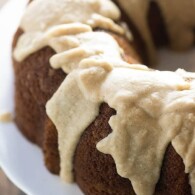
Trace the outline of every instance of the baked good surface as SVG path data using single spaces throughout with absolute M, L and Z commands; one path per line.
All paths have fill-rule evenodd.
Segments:
M 180 12 L 173 12 L 171 16 L 166 1 L 156 3 L 148 1 L 116 1 L 125 12 L 121 18 L 119 9 L 110 1 L 87 0 L 69 1 L 63 0 L 46 2 L 39 0 L 35 0 L 28 7 L 15 38 L 13 45 L 14 51 L 14 63 L 16 86 L 15 96 L 16 106 L 16 122 L 23 134 L 31 141 L 37 144 L 43 149 L 46 166 L 52 173 L 59 174 L 64 180 L 69 182 L 76 181 L 85 194 L 192 194 L 194 190 L 194 81 L 194 74 L 179 70 L 175 73 L 155 71 L 140 64 L 155 61 L 155 47 L 169 42 L 174 49 L 186 49 L 192 45 L 193 40 L 182 40 L 187 37 L 183 26 L 187 22 L 188 30 L 192 31 L 193 23 L 190 15 L 173 29 L 167 25 L 170 19 L 174 25 L 172 17 L 181 18 Z M 173 1 L 172 8 L 184 6 L 193 11 L 193 2 Z M 134 38 L 125 26 L 124 22 L 127 22 Z M 144 15 L 139 15 L 139 9 L 143 10 Z M 183 32 L 177 35 L 182 25 Z M 149 26 L 145 27 L 148 16 Z M 179 42 L 175 41 L 176 35 L 178 36 Z

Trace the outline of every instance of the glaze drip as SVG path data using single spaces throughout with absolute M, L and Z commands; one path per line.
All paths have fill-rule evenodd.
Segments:
M 53 48 L 57 52 L 60 47 L 64 49 L 63 41 L 68 41 L 73 48 L 74 41 L 69 40 L 63 40 L 63 37 L 59 41 L 59 36 L 61 37 L 69 34 L 72 35 L 84 32 L 92 31 L 92 28 L 100 28 L 113 31 L 120 34 L 124 34 L 124 30 L 120 25 L 115 24 L 113 20 L 119 20 L 120 16 L 120 12 L 118 8 L 109 0 L 76 0 L 72 1 L 68 0 L 59 0 L 57 1 L 53 0 L 42 3 L 42 0 L 38 0 L 32 2 L 27 9 L 21 22 L 20 27 L 26 32 L 20 37 L 16 48 L 14 52 L 14 56 L 17 61 L 21 61 L 31 54 L 37 51 L 45 46 L 49 46 Z M 37 13 L 35 18 L 34 13 Z M 54 38 L 57 36 L 57 39 Z
M 26 32 L 44 31 L 51 27 L 56 25 L 63 24 L 78 22 L 85 23 L 90 25 L 91 23 L 94 25 L 97 27 L 102 27 L 96 24 L 96 19 L 99 20 L 94 16 L 99 16 L 100 21 L 101 19 L 100 25 L 104 25 L 108 21 L 112 23 L 112 20 L 118 20 L 120 17 L 120 12 L 118 8 L 109 0 L 52 0 L 46 1 L 40 0 L 36 0 L 31 3 L 27 8 L 22 19 L 21 24 L 21 28 Z
M 99 113 L 99 104 L 90 102 L 85 99 L 78 86 L 74 76 L 77 72 L 73 71 L 72 74 L 67 76 L 65 80 L 62 84 L 58 90 L 47 104 L 47 113 L 48 115 L 54 123 L 58 131 L 58 140 L 60 156 L 60 169 L 61 167 L 60 175 L 63 180 L 67 182 L 73 182 L 74 178 L 72 173 L 73 167 L 72 163 L 77 144 L 83 132 Z M 78 118 L 80 122 L 78 124 Z

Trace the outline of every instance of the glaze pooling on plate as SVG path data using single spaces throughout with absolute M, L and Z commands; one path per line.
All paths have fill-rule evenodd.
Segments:
M 8 112 L 0 112 L 0 122 L 6 123 L 7 122 L 11 122 L 13 117 L 12 118 L 12 113 Z

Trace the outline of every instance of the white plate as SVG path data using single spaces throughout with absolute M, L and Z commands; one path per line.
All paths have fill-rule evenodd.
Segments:
M 82 194 L 76 185 L 68 185 L 60 181 L 59 177 L 51 175 L 46 169 L 43 162 L 43 156 L 39 148 L 27 141 L 19 132 L 13 122 L 8 124 L 0 124 L 0 165 L 10 179 L 27 194 L 38 195 L 78 195 Z M 11 58 L 11 44 L 14 33 L 17 27 L 27 1 L 28 0 L 12 0 L 1 10 L 0 15 L 0 86 L 0 111 L 3 110 L 13 112 L 14 108 L 13 97 L 13 74 Z M 160 61 L 159 69 L 169 69 L 176 70 L 178 66 L 183 67 L 188 64 L 187 70 L 195 70 L 194 66 L 195 60 L 195 51 L 194 49 L 182 55 L 177 53 L 164 50 L 159 51 Z

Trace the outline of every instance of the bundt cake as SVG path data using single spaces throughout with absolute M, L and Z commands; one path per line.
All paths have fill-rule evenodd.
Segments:
M 193 0 L 155 0 L 117 0 L 113 1 L 107 0 L 33 0 L 27 7 L 13 42 L 13 61 L 15 73 L 15 121 L 24 136 L 42 148 L 46 165 L 49 171 L 60 176 L 65 182 L 76 182 L 85 194 L 96 195 L 134 195 L 186 195 L 195 194 L 195 74 L 180 69 L 175 72 L 163 71 L 158 71 L 141 64 L 150 64 L 153 68 L 156 61 L 156 48 L 165 45 L 177 50 L 189 49 L 194 43 L 195 12 L 195 4 Z

